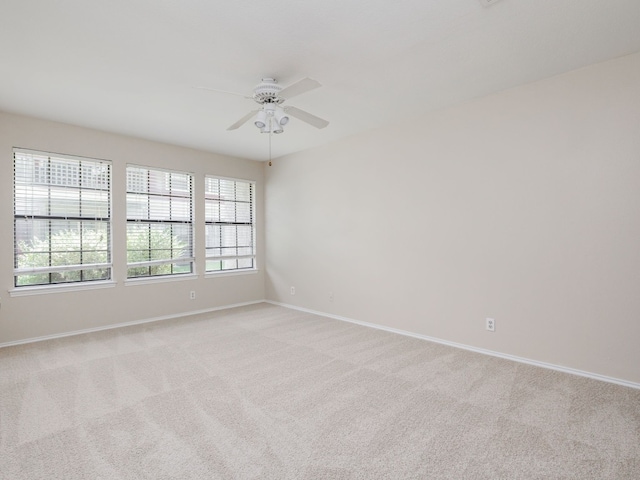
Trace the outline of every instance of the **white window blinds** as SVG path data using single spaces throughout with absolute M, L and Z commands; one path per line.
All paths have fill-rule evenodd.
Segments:
M 106 161 L 18 149 L 14 149 L 14 278 L 16 287 L 106 280 L 111 278 L 111 163 Z
M 155 169 L 137 166 L 127 166 L 127 278 L 185 274 L 193 272 L 193 232 L 192 175 L 188 173 Z
M 253 182 L 205 176 L 205 219 L 206 249 L 206 272 L 213 272 L 255 268 L 255 253 L 254 194 L 255 186 Z

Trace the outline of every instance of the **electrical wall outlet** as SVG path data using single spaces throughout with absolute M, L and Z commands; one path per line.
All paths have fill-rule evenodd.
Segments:
M 196 292 L 194 291 L 190 291 L 189 299 L 194 300 L 196 297 Z
M 493 332 L 495 331 L 495 320 L 492 318 L 486 318 L 486 330 Z
M 329 292 L 329 293 L 328 297 L 330 302 L 333 302 L 334 300 L 334 296 L 333 292 Z
M 290 288 L 290 293 L 291 295 L 295 295 L 295 288 L 296 287 L 292 286 Z

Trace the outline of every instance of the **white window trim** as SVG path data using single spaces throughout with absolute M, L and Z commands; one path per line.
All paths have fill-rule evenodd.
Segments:
M 188 273 L 177 273 L 162 275 L 155 275 L 135 277 L 127 277 L 124 283 L 126 285 L 153 283 L 158 283 L 176 280 L 191 279 L 199 277 L 196 271 L 196 259 L 194 255 L 190 257 L 185 257 L 177 259 L 165 259 L 161 260 L 126 263 L 127 273 L 130 268 L 141 266 L 166 265 L 185 262 L 190 262 L 192 267 L 192 272 Z M 125 167 L 125 182 L 128 174 L 127 170 L 130 168 L 137 168 L 158 171 L 168 173 L 176 173 L 189 175 L 191 184 L 190 193 L 191 219 L 191 253 L 193 254 L 196 249 L 196 238 L 195 233 L 197 220 L 196 216 L 195 191 L 196 176 L 194 172 L 138 164 L 128 163 Z M 144 223 L 145 219 L 135 219 L 129 220 L 125 205 L 125 224 L 128 225 L 131 221 Z M 128 185 L 125 184 L 125 189 L 126 195 L 133 192 L 128 192 Z
M 170 282 L 178 281 L 193 280 L 197 279 L 201 276 L 195 273 L 186 273 L 182 274 L 175 274 L 163 275 L 144 277 L 137 277 L 129 278 L 125 280 L 124 285 L 128 286 L 150 284 Z
M 252 216 L 253 220 L 251 224 L 253 231 L 253 239 L 254 243 L 253 248 L 254 254 L 243 255 L 205 256 L 205 278 L 208 277 L 223 275 L 240 274 L 254 273 L 258 271 L 257 262 L 257 234 L 258 236 L 256 221 L 256 198 L 257 182 L 251 179 L 221 176 L 213 174 L 204 174 L 205 183 L 208 178 L 238 182 L 251 184 L 253 193 L 251 198 Z M 206 270 L 206 261 L 219 261 L 227 259 L 243 259 L 250 258 L 253 260 L 253 267 L 249 268 L 242 268 L 226 270 Z M 206 230 L 207 225 L 215 224 L 215 222 L 208 222 L 205 215 L 204 225 Z M 205 209 L 206 207 L 206 190 L 205 192 Z
M 55 294 L 69 292 L 74 292 L 86 290 L 91 290 L 108 288 L 112 288 L 116 286 L 118 282 L 111 280 L 97 280 L 95 281 L 91 281 L 72 283 L 66 283 L 47 285 L 28 286 L 16 287 L 8 290 L 10 297 L 14 297 L 49 294 Z
M 255 267 L 253 268 L 240 269 L 230 270 L 210 271 L 205 273 L 205 278 L 224 277 L 228 276 L 245 275 L 251 275 L 259 273 L 260 269 Z
M 87 264 L 64 266 L 13 269 L 13 278 L 14 286 L 8 290 L 11 297 L 17 296 L 52 293 L 60 291 L 73 291 L 88 290 L 113 287 L 117 283 L 114 279 L 113 246 L 113 162 L 109 159 L 36 150 L 20 147 L 13 147 L 13 159 L 17 152 L 29 155 L 41 155 L 74 161 L 83 160 L 108 163 L 109 169 L 109 187 L 108 191 L 109 201 L 108 207 L 109 211 L 108 221 L 110 236 L 108 245 L 110 262 L 101 264 Z M 16 275 L 39 271 L 43 272 L 58 272 L 85 269 L 84 265 L 93 268 L 97 267 L 109 269 L 109 278 L 104 280 L 87 280 L 76 282 L 66 282 L 57 284 L 27 285 L 15 286 Z M 16 180 L 14 175 L 12 189 L 12 201 L 15 206 L 16 194 L 15 186 Z M 14 229 L 14 243 L 16 233 Z M 15 259 L 15 249 L 13 255 Z
M 143 267 L 150 266 L 165 265 L 169 265 L 177 263 L 190 263 L 194 264 L 195 269 L 195 257 L 182 257 L 178 259 L 162 260 L 156 260 L 137 262 L 128 263 L 127 268 Z M 148 278 L 146 277 L 130 277 L 133 278 Z M 184 275 L 179 273 L 169 275 Z

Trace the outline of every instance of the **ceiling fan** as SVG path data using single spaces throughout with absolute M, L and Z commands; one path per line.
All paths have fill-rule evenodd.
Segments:
M 280 86 L 274 78 L 263 78 L 261 82 L 255 87 L 251 96 L 205 87 L 196 87 L 201 89 L 233 94 L 244 98 L 253 100 L 260 105 L 259 109 L 253 110 L 226 129 L 235 130 L 254 117 L 254 124 L 263 133 L 273 133 L 278 134 L 284 131 L 284 127 L 289 121 L 289 115 L 320 129 L 325 128 L 330 122 L 291 105 L 282 105 L 286 100 L 320 87 L 321 83 L 309 78 L 305 78 L 286 87 Z

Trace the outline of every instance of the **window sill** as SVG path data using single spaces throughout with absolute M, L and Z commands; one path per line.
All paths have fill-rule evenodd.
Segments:
M 110 281 L 100 281 L 78 284 L 66 284 L 35 286 L 14 287 L 8 291 L 10 297 L 52 294 L 109 288 L 113 288 L 117 285 L 116 281 L 108 280 Z M 194 280 L 200 277 L 196 274 L 187 274 L 183 275 L 173 275 L 153 277 L 144 277 L 125 280 L 124 285 L 127 286 L 151 284 L 167 282 Z M 237 270 L 213 272 L 209 272 L 204 275 L 205 278 L 218 278 L 234 276 L 250 275 L 254 275 L 258 273 L 260 269 L 249 269 L 245 270 Z
M 223 271 L 209 272 L 205 273 L 205 278 L 214 278 L 231 276 L 244 275 L 251 275 L 259 273 L 259 269 L 254 269 L 232 270 L 227 271 Z
M 73 284 L 44 285 L 40 286 L 33 286 L 15 287 L 9 290 L 10 297 L 27 296 L 33 295 L 54 294 L 60 293 L 109 288 L 115 287 L 117 282 L 110 280 L 108 281 L 101 281 Z
M 170 282 L 190 280 L 194 280 L 198 278 L 198 274 L 181 274 L 179 275 L 167 275 L 151 277 L 143 277 L 127 279 L 124 283 L 125 286 L 139 285 L 161 283 L 166 282 Z

